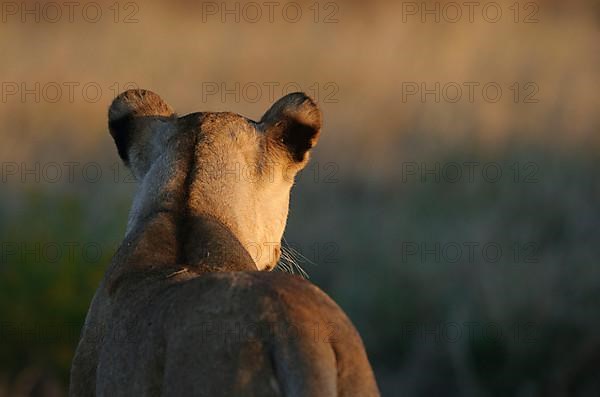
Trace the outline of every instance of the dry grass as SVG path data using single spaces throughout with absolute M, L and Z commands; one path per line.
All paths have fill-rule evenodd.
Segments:
M 475 23 L 421 23 L 415 15 L 402 24 L 402 2 L 377 2 L 368 7 L 355 3 L 340 3 L 336 24 L 316 24 L 308 16 L 296 24 L 281 23 L 222 23 L 215 17 L 202 24 L 202 7 L 194 2 L 169 6 L 144 2 L 136 16 L 140 23 L 116 24 L 107 16 L 95 25 L 77 19 L 75 23 L 5 24 L 0 42 L 5 60 L 0 66 L 1 80 L 25 85 L 78 82 L 73 103 L 68 99 L 66 87 L 59 103 L 34 103 L 30 95 L 23 104 L 18 95 L 10 96 L 0 109 L 2 142 L 1 157 L 7 159 L 36 158 L 44 144 L 60 140 L 79 150 L 93 150 L 105 140 L 106 109 L 114 94 L 128 82 L 155 90 L 168 99 L 179 112 L 227 109 L 258 118 L 270 103 L 266 85 L 258 103 L 249 103 L 245 95 L 236 104 L 234 96 L 203 95 L 203 83 L 247 86 L 252 83 L 294 82 L 313 95 L 318 83 L 321 102 L 335 89 L 324 85 L 331 81 L 339 90 L 334 96 L 338 103 L 322 103 L 326 116 L 325 150 L 338 148 L 342 140 L 349 155 L 374 160 L 409 143 L 404 139 L 407 134 L 433 133 L 451 141 L 461 138 L 481 140 L 495 147 L 512 133 L 539 142 L 560 145 L 565 141 L 597 141 L 598 75 L 597 22 L 587 9 L 562 15 L 549 3 L 541 3 L 537 24 L 513 23 L 507 9 L 509 3 L 503 3 L 506 17 L 494 25 L 476 17 Z M 504 93 L 498 104 L 485 101 L 478 87 L 473 104 L 468 102 L 465 86 L 462 101 L 434 103 L 430 95 L 424 104 L 417 95 L 402 101 L 402 83 L 424 83 L 429 87 L 455 82 L 499 83 Z M 514 103 L 509 85 L 519 81 L 521 98 L 534 89 L 522 87 L 529 81 L 540 87 L 533 104 Z M 98 83 L 104 92 L 96 104 L 85 100 L 80 88 L 88 82 Z M 333 149 L 330 158 L 340 153 Z M 282 94 L 280 86 L 274 95 Z

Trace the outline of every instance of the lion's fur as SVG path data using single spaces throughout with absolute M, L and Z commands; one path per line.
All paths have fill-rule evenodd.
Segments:
M 129 217 L 125 239 L 117 251 L 92 302 L 72 366 L 70 395 L 78 396 L 378 396 L 377 387 L 359 335 L 341 309 L 324 293 L 304 279 L 282 273 L 261 271 L 273 269 L 280 256 L 280 242 L 287 217 L 289 194 L 295 173 L 307 163 L 309 150 L 316 144 L 320 130 L 320 112 L 311 99 L 297 92 L 280 99 L 258 123 L 232 113 L 196 113 L 179 118 L 159 96 L 146 90 L 132 90 L 117 96 L 109 111 L 109 127 L 120 155 L 140 182 Z M 252 168 L 253 175 L 241 178 L 239 166 Z M 260 255 L 250 254 L 258 246 Z

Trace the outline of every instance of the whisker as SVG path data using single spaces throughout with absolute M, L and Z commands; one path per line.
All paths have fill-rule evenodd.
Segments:
M 304 278 L 308 279 L 309 277 L 308 273 L 298 264 L 296 263 L 294 263 L 295 266 L 299 272 Z
M 282 271 L 287 273 L 294 274 L 292 266 L 288 263 L 289 261 L 289 257 L 287 253 L 283 248 L 282 246 L 282 250 L 280 259 L 277 264 L 276 268 Z
M 287 262 L 287 266 L 291 269 L 291 274 L 295 274 L 294 269 L 295 268 L 298 274 L 304 278 L 308 279 L 309 277 L 308 273 L 305 271 L 299 263 L 303 257 L 308 262 L 314 263 L 300 253 L 292 247 L 291 247 L 285 238 L 282 239 L 285 245 L 282 245 L 281 254 L 281 258 L 283 262 Z
M 286 239 L 283 236 L 283 241 L 288 245 L 287 249 L 288 248 L 290 252 L 297 255 L 306 262 L 316 266 L 318 266 L 318 264 L 308 258 L 299 251 L 295 249 L 288 244 Z
M 285 265 L 289 270 L 290 274 L 294 274 L 294 268 L 295 262 L 293 257 L 286 251 L 284 247 L 282 247 L 282 253 L 281 257 L 282 263 L 285 263 Z
M 284 261 L 280 260 L 275 268 L 277 270 L 279 270 L 286 273 L 292 273 L 291 269 L 288 264 L 287 265 Z

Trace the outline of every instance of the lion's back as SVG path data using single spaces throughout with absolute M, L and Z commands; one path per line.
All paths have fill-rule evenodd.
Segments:
M 147 289 L 148 294 L 129 294 L 120 298 L 131 301 L 115 302 L 110 306 L 121 307 L 112 312 L 113 326 L 109 334 L 122 337 L 105 339 L 99 358 L 98 378 L 104 381 L 98 385 L 105 394 L 123 395 L 127 392 L 142 395 L 255 395 L 260 396 L 309 395 L 318 390 L 318 395 L 344 395 L 337 388 L 356 382 L 375 383 L 372 379 L 359 379 L 364 369 L 357 355 L 366 357 L 360 337 L 342 310 L 323 292 L 312 284 L 298 277 L 276 272 L 217 272 L 204 274 L 181 282 L 169 283 L 155 290 Z
M 367 362 L 362 342 L 352 323 L 332 299 L 311 283 L 299 277 L 277 272 L 235 272 L 207 274 L 188 281 L 180 288 L 170 310 L 169 328 L 166 332 L 168 341 L 172 341 L 171 353 L 167 360 L 166 380 L 172 370 L 172 382 L 182 382 L 181 370 L 188 367 L 197 356 L 210 357 L 211 366 L 201 361 L 197 363 L 197 370 L 186 372 L 192 376 L 201 372 L 208 379 L 220 378 L 219 384 L 231 384 L 240 386 L 240 390 L 247 390 L 249 384 L 268 389 L 255 395 L 294 395 L 302 389 L 302 395 L 347 395 L 339 387 L 352 389 L 355 382 L 375 385 L 370 368 L 363 368 L 363 362 Z M 196 379 L 188 379 L 189 383 L 202 384 Z

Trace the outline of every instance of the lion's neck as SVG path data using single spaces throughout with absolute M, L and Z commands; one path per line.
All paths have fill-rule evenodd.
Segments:
M 110 288 L 110 279 L 122 279 L 124 275 L 149 271 L 169 272 L 181 270 L 198 273 L 220 271 L 257 270 L 256 264 L 232 231 L 215 217 L 210 215 L 214 213 L 208 203 L 203 207 L 197 204 L 192 208 L 191 198 L 192 182 L 196 179 L 197 167 L 195 154 L 191 151 L 187 158 L 179 156 L 175 158 L 165 155 L 157 159 L 140 182 L 139 190 L 134 199 L 125 238 L 115 255 L 108 275 Z
M 151 217 L 130 228 L 125 239 L 118 249 L 107 274 L 109 290 L 113 290 L 129 278 L 139 279 L 140 273 L 155 273 L 168 275 L 179 271 L 194 274 L 223 271 L 245 271 L 258 270 L 250 255 L 231 231 L 216 219 L 208 215 L 190 216 L 169 212 L 159 212 Z
M 253 260 L 250 255 L 230 229 L 216 218 L 209 215 L 197 215 L 180 218 L 177 228 L 179 232 L 179 248 L 177 262 L 192 269 L 204 269 L 220 271 L 253 270 L 257 270 Z

